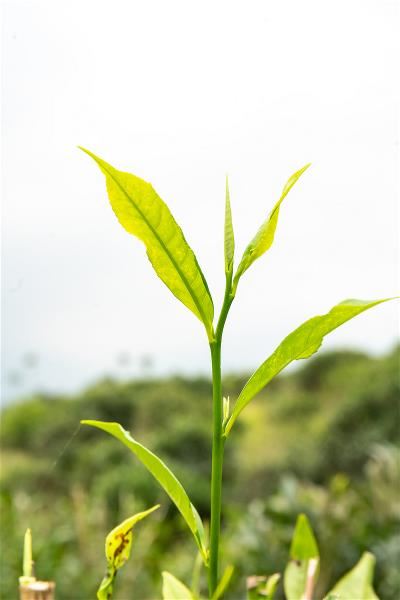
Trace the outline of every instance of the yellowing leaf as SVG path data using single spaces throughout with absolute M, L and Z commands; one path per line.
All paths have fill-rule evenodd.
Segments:
M 234 423 L 241 412 L 257 393 L 261 391 L 277 374 L 293 361 L 309 357 L 318 350 L 322 343 L 324 336 L 346 322 L 364 311 L 391 299 L 387 298 L 382 300 L 370 301 L 357 300 L 353 299 L 345 301 L 333 307 L 327 314 L 311 318 L 287 336 L 268 359 L 259 367 L 246 383 L 235 404 L 231 415 L 224 429 L 224 437 L 228 435 Z
M 255 260 L 261 256 L 272 246 L 278 221 L 280 208 L 283 201 L 291 189 L 303 173 L 310 167 L 310 162 L 292 175 L 286 183 L 282 191 L 280 199 L 275 205 L 266 221 L 262 225 L 255 236 L 247 247 L 244 253 L 235 275 L 232 290 L 232 295 L 235 295 L 239 280 L 243 274 L 251 265 Z
M 137 237 L 145 244 L 148 256 L 157 274 L 176 297 L 200 319 L 205 326 L 209 339 L 213 340 L 213 303 L 206 281 L 195 256 L 188 244 L 181 229 L 176 222 L 167 206 L 149 183 L 132 174 L 120 171 L 86 149 L 80 148 L 96 162 L 105 176 L 109 199 L 113 210 L 124 229 Z
M 168 495 L 176 506 L 180 512 L 192 533 L 199 548 L 205 563 L 207 564 L 208 558 L 208 554 L 204 529 L 201 519 L 195 507 L 190 501 L 188 496 L 182 485 L 162 460 L 144 446 L 138 442 L 125 430 L 117 423 L 113 423 L 89 420 L 85 420 L 80 423 L 96 427 L 108 433 L 120 441 L 132 451 L 158 482 Z
M 117 571 L 122 567 L 129 558 L 132 545 L 132 531 L 135 524 L 159 508 L 159 504 L 147 510 L 139 513 L 138 513 L 127 519 L 117 526 L 107 535 L 105 543 L 105 551 L 107 562 L 107 573 L 101 583 L 97 593 L 98 600 L 108 600 L 112 595 L 113 587 Z
M 171 574 L 165 571 L 162 573 L 163 579 L 163 588 L 162 592 L 163 596 L 163 600 L 193 600 L 193 596 L 191 592 L 184 584 Z

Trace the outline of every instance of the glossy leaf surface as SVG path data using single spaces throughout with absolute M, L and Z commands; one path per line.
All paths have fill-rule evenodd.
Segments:
M 208 556 L 204 531 L 202 522 L 196 509 L 190 501 L 185 490 L 180 482 L 162 460 L 144 446 L 131 437 L 128 431 L 124 430 L 119 423 L 85 420 L 81 423 L 98 428 L 108 433 L 120 441 L 132 451 L 158 482 L 168 495 L 179 510 L 195 538 L 197 544 L 205 562 L 207 562 Z
M 156 273 L 176 297 L 200 319 L 205 326 L 209 338 L 212 340 L 213 304 L 207 284 L 193 252 L 186 241 L 182 231 L 167 206 L 149 183 L 129 173 L 119 171 L 106 162 L 89 151 L 82 148 L 97 164 L 105 176 L 109 199 L 114 213 L 125 230 L 139 238 L 145 244 L 148 257 Z
M 284 574 L 284 589 L 287 600 L 311 599 L 318 574 L 319 558 L 319 550 L 313 532 L 306 516 L 302 514 L 298 517 L 290 549 L 290 558 Z
M 165 571 L 162 573 L 163 579 L 163 585 L 162 594 L 163 600 L 193 600 L 193 596 L 191 592 L 184 584 L 171 574 Z
M 371 553 L 365 552 L 356 566 L 341 579 L 339 581 L 329 593 L 326 600 L 330 597 L 342 600 L 353 600 L 357 598 L 364 600 L 379 600 L 372 586 L 375 563 L 375 558 Z
M 129 558 L 132 545 L 133 528 L 135 524 L 159 508 L 159 504 L 150 509 L 136 514 L 124 521 L 116 527 L 107 535 L 105 543 L 105 553 L 107 561 L 107 573 L 101 583 L 97 593 L 98 600 L 108 600 L 112 596 L 114 582 L 117 572 L 125 563 Z
M 256 259 L 260 257 L 272 246 L 278 221 L 281 204 L 291 189 L 310 165 L 309 163 L 292 175 L 286 183 L 282 191 L 281 196 L 266 220 L 262 225 L 255 236 L 248 245 L 244 253 L 234 278 L 232 294 L 235 295 L 239 280 L 243 274 L 252 264 Z
M 333 307 L 327 314 L 314 317 L 308 320 L 286 337 L 273 353 L 255 372 L 246 383 L 235 404 L 230 418 L 225 427 L 224 436 L 228 435 L 236 419 L 245 407 L 270 381 L 292 361 L 309 357 L 319 349 L 322 343 L 324 336 L 354 317 L 368 309 L 390 299 L 368 301 L 349 299 Z

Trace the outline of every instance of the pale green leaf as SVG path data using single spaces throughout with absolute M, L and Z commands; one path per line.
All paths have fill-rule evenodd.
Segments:
M 284 589 L 287 600 L 297 600 L 311 598 L 318 574 L 319 558 L 319 553 L 317 543 L 310 525 L 306 516 L 302 514 L 298 517 L 290 549 L 290 558 L 284 573 Z
M 141 444 L 131 437 L 130 433 L 122 428 L 118 423 L 89 420 L 85 420 L 81 423 L 98 428 L 108 433 L 120 441 L 131 450 L 150 472 L 169 496 L 180 512 L 192 533 L 201 552 L 206 564 L 208 560 L 208 556 L 204 528 L 200 517 L 196 509 L 190 501 L 188 496 L 182 485 L 161 459 Z
M 268 577 L 264 576 L 252 576 L 247 578 L 247 600 L 273 600 L 280 578 L 280 573 L 276 573 Z
M 326 335 L 347 321 L 368 309 L 392 298 L 373 301 L 365 301 L 352 299 L 346 300 L 332 308 L 327 314 L 311 318 L 287 336 L 268 359 L 259 367 L 246 383 L 235 404 L 230 418 L 225 426 L 224 435 L 228 435 L 236 419 L 248 403 L 281 371 L 294 360 L 307 358 L 317 351 L 321 345 L 324 337 Z
M 228 176 L 226 179 L 226 192 L 225 215 L 224 242 L 225 260 L 225 270 L 226 274 L 231 273 L 233 268 L 234 254 L 235 245 L 232 218 L 230 199 Z
M 260 257 L 272 246 L 278 221 L 281 204 L 293 186 L 310 165 L 309 163 L 292 175 L 286 183 L 282 191 L 281 196 L 269 215 L 245 250 L 242 258 L 235 275 L 232 290 L 232 295 L 235 295 L 239 280 L 243 274 L 252 264 L 256 259 Z
M 129 558 L 132 545 L 132 539 L 133 535 L 132 531 L 135 524 L 159 508 L 159 504 L 150 509 L 136 514 L 124 521 L 116 527 L 106 536 L 105 547 L 105 553 L 107 561 L 107 572 L 101 583 L 97 593 L 98 600 L 108 600 L 112 595 L 114 582 L 117 572 L 126 562 Z
M 339 581 L 329 593 L 327 597 L 332 596 L 341 600 L 379 600 L 373 589 L 372 585 L 375 562 L 375 558 L 370 552 L 365 552 L 356 566 L 343 577 Z
M 205 326 L 209 339 L 213 340 L 213 303 L 206 281 L 195 256 L 185 239 L 182 231 L 176 222 L 167 206 L 149 183 L 131 174 L 117 170 L 109 164 L 86 149 L 80 148 L 93 158 L 105 176 L 109 199 L 114 213 L 125 230 L 139 238 L 145 244 L 148 256 L 157 274 L 176 297 L 200 319 Z
M 162 573 L 163 579 L 163 585 L 162 594 L 163 600 L 193 600 L 193 596 L 191 592 L 184 584 L 171 574 L 165 571 Z
M 226 567 L 226 568 L 212 596 L 212 600 L 218 600 L 222 597 L 226 590 L 231 580 L 234 570 L 234 566 L 230 565 Z

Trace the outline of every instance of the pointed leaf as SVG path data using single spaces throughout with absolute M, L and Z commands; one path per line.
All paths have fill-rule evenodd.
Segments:
M 259 367 L 246 383 L 235 404 L 230 418 L 225 426 L 224 435 L 228 435 L 235 421 L 241 412 L 257 393 L 261 391 L 275 376 L 294 360 L 307 358 L 317 351 L 321 345 L 324 337 L 326 335 L 347 321 L 368 309 L 393 298 L 388 298 L 383 300 L 369 301 L 351 299 L 346 300 L 332 308 L 327 314 L 311 318 L 287 336 L 268 359 Z
M 163 579 L 163 588 L 162 592 L 163 596 L 163 600 L 193 600 L 193 596 L 191 592 L 184 584 L 171 574 L 165 571 L 162 573 Z
M 97 593 L 98 600 L 108 600 L 111 598 L 114 583 L 117 572 L 125 563 L 129 558 L 132 545 L 132 531 L 135 524 L 146 517 L 154 511 L 159 508 L 159 504 L 150 509 L 136 514 L 124 521 L 116 527 L 107 535 L 105 543 L 105 552 L 107 560 L 107 573 L 101 583 Z
M 218 600 L 222 597 L 226 590 L 231 580 L 234 571 L 234 567 L 230 564 L 225 570 L 221 578 L 220 582 L 219 582 L 215 591 L 212 596 L 212 600 Z
M 85 152 L 97 163 L 106 178 L 107 190 L 112 209 L 125 230 L 139 238 L 145 244 L 148 256 L 157 274 L 176 297 L 202 321 L 206 328 L 209 339 L 213 340 L 213 304 L 207 284 L 193 252 L 186 241 L 182 231 L 173 217 L 167 206 L 149 183 L 129 173 L 119 171 L 103 160 L 84 148 L 80 148 Z
M 357 598 L 364 600 L 379 600 L 373 589 L 372 585 L 375 562 L 375 558 L 371 553 L 365 552 L 356 566 L 343 577 L 334 587 L 326 598 L 333 597 L 342 600 L 353 600 Z
M 284 589 L 287 600 L 311 600 L 318 573 L 319 557 L 318 547 L 313 532 L 306 516 L 302 514 L 298 517 L 295 529 L 290 550 L 290 560 L 285 570 L 284 577 Z
M 225 259 L 225 270 L 226 274 L 231 273 L 233 268 L 234 254 L 235 245 L 232 218 L 230 199 L 229 187 L 228 176 L 226 179 L 226 193 L 225 216 L 224 243 Z
M 260 599 L 267 600 L 273 600 L 280 578 L 280 573 L 276 573 L 268 577 L 264 576 L 251 576 L 247 578 L 247 600 L 256 600 Z
M 128 431 L 124 430 L 118 423 L 89 420 L 85 420 L 80 423 L 99 428 L 108 433 L 120 441 L 131 450 L 150 472 L 169 496 L 180 512 L 186 522 L 194 537 L 206 564 L 208 559 L 208 554 L 206 544 L 205 533 L 201 519 L 196 509 L 190 501 L 188 496 L 182 485 L 162 460 L 144 446 L 131 437 Z
M 243 274 L 251 265 L 255 260 L 261 256 L 272 246 L 278 221 L 280 207 L 283 201 L 291 189 L 310 165 L 309 163 L 292 175 L 286 183 L 282 191 L 281 197 L 275 205 L 267 219 L 262 225 L 255 236 L 246 248 L 234 278 L 232 291 L 232 295 L 235 295 L 239 280 Z

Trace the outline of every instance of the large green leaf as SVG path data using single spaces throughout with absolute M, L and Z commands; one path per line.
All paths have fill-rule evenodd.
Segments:
M 226 275 L 227 274 L 231 273 L 233 268 L 234 254 L 235 245 L 232 218 L 230 199 L 228 176 L 226 179 L 226 192 L 225 215 L 224 240 L 225 268 Z
M 234 423 L 241 412 L 257 393 L 261 391 L 278 373 L 294 360 L 307 358 L 317 351 L 321 345 L 324 337 L 326 335 L 341 325 L 364 311 L 390 299 L 390 298 L 372 301 L 367 301 L 351 299 L 334 306 L 327 314 L 314 317 L 308 320 L 286 337 L 272 354 L 255 372 L 246 383 L 235 404 L 231 415 L 224 429 L 224 437 L 228 435 Z
M 148 256 L 157 274 L 176 297 L 204 323 L 209 339 L 213 340 L 213 303 L 206 281 L 195 256 L 185 239 L 184 235 L 167 206 L 149 183 L 129 173 L 119 171 L 103 160 L 84 148 L 80 148 L 93 158 L 105 176 L 109 199 L 113 210 L 122 226 L 131 234 L 135 235 L 145 244 Z
M 343 577 L 339 581 L 329 593 L 326 600 L 330 597 L 336 598 L 342 600 L 379 600 L 373 589 L 372 585 L 375 562 L 375 558 L 371 553 L 365 552 L 356 566 Z
M 114 583 L 117 572 L 126 562 L 129 558 L 132 545 L 132 531 L 135 524 L 146 517 L 154 511 L 159 508 L 159 504 L 150 509 L 136 514 L 125 520 L 108 534 L 105 541 L 105 553 L 107 561 L 107 572 L 101 583 L 97 593 L 98 600 L 108 600 L 111 598 Z
M 311 600 L 313 591 L 318 574 L 319 558 L 319 553 L 317 543 L 310 525 L 306 516 L 302 514 L 298 517 L 295 529 L 290 550 L 290 559 L 285 570 L 284 577 L 284 589 L 287 600 Z
M 179 580 L 168 572 L 164 571 L 162 574 L 163 578 L 163 583 L 162 594 L 163 600 L 193 600 L 193 596 L 190 590 Z
M 200 517 L 196 509 L 190 501 L 188 496 L 182 485 L 161 459 L 141 444 L 131 437 L 130 433 L 122 428 L 121 424 L 110 422 L 106 422 L 91 420 L 84 420 L 80 423 L 95 427 L 108 433 L 120 441 L 131 450 L 150 472 L 169 496 L 176 506 L 182 515 L 194 537 L 206 564 L 208 561 L 208 553 L 203 525 Z
M 286 183 L 282 191 L 281 196 L 269 215 L 245 250 L 242 258 L 235 275 L 232 290 L 232 295 L 235 295 L 239 280 L 243 274 L 251 265 L 255 260 L 261 256 L 271 247 L 273 243 L 281 205 L 284 199 L 303 173 L 310 167 L 310 162 L 292 175 Z

